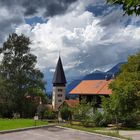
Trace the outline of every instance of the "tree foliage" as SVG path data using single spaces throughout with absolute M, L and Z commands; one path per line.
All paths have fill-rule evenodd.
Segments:
M 3 116 L 7 117 L 12 115 L 12 114 L 13 102 L 12 104 L 13 95 L 9 94 L 8 90 L 7 89 L 8 85 L 6 81 L 0 76 L 0 116 L 2 117 Z
M 61 107 L 60 110 L 61 116 L 63 120 L 70 120 L 71 116 L 71 109 L 67 106 L 65 105 Z
M 140 15 L 140 0 L 107 0 L 108 3 L 113 4 L 117 4 L 122 5 L 122 7 L 125 13 L 129 15 L 136 14 L 136 15 Z
M 105 99 L 104 97 L 102 106 L 103 106 L 105 112 L 112 115 L 112 118 L 114 118 L 114 121 L 118 123 L 121 123 L 126 126 L 135 126 L 137 122 L 137 118 L 140 116 L 139 111 L 140 113 L 140 53 L 137 54 L 132 56 L 131 55 L 128 59 L 128 62 L 122 66 L 120 74 L 117 77 L 111 84 L 110 87 L 112 90 L 113 94 L 107 99 Z
M 5 90 L 7 90 L 3 93 L 5 96 L 6 92 L 8 94 L 10 98 L 8 102 L 12 102 L 14 107 L 12 109 L 13 112 L 18 112 L 22 116 L 24 116 L 29 108 L 31 108 L 27 106 L 32 103 L 28 101 L 27 101 L 26 97 L 28 96 L 32 97 L 36 96 L 40 96 L 39 94 L 43 95 L 44 85 L 42 78 L 43 80 L 43 74 L 39 71 L 41 70 L 36 69 L 35 66 L 37 62 L 37 57 L 34 55 L 30 53 L 30 49 L 29 46 L 31 43 L 28 37 L 26 37 L 23 35 L 18 35 L 14 33 L 11 35 L 9 35 L 9 37 L 5 43 L 4 42 L 3 46 L 0 51 L 2 56 L 3 56 L 2 61 L 0 67 L 0 73 L 6 84 L 5 85 Z M 35 108 L 34 106 L 34 112 L 35 110 L 36 106 Z
M 108 124 L 109 122 L 110 124 L 110 119 L 108 115 L 105 113 L 101 112 L 100 113 L 97 109 L 93 115 L 93 122 L 94 126 L 99 127 L 107 126 Z
M 90 103 L 86 103 L 88 102 L 84 99 L 83 98 L 80 102 L 80 104 L 78 104 L 76 108 L 73 110 L 74 114 L 74 118 L 79 121 L 81 121 L 82 125 L 87 126 L 89 125 L 92 120 L 93 111 L 92 106 Z

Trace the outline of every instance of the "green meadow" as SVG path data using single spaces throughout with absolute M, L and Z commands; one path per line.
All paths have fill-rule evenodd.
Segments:
M 43 121 L 39 120 L 35 122 L 33 119 L 0 119 L 0 131 L 4 130 L 8 130 L 22 128 L 30 127 L 37 126 L 46 125 L 49 123 L 47 121 Z

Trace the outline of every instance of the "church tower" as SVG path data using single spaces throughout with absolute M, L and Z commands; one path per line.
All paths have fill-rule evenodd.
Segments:
M 61 63 L 61 58 L 59 57 L 55 71 L 52 83 L 53 83 L 53 89 L 52 102 L 53 110 L 58 111 L 58 109 L 63 102 L 64 102 L 65 98 L 65 90 L 66 80 L 63 68 L 62 61 Z

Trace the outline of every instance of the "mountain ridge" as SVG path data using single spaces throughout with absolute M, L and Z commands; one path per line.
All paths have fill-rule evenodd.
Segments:
M 69 83 L 66 88 L 66 94 L 70 94 L 68 93 L 74 88 L 83 80 L 102 80 L 108 78 L 106 79 L 110 79 L 118 74 L 120 70 L 122 64 L 125 64 L 125 62 L 121 62 L 117 64 L 110 69 L 108 71 L 104 72 L 97 70 L 80 78 L 78 79 L 76 79 Z

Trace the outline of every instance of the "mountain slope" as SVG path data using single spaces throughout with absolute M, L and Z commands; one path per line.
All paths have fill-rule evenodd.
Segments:
M 120 62 L 122 63 L 119 63 L 106 72 L 96 71 L 90 74 L 86 75 L 85 76 L 78 79 L 74 80 L 67 85 L 66 89 L 66 93 L 69 94 L 70 91 L 74 88 L 83 80 L 101 80 L 107 78 L 107 79 L 111 79 L 113 76 L 118 74 L 120 70 L 121 65 L 125 63 L 124 62 Z

